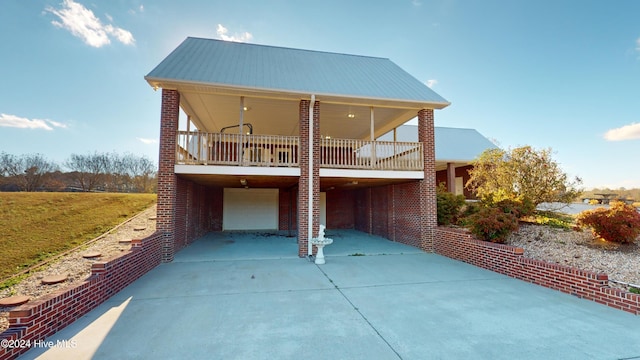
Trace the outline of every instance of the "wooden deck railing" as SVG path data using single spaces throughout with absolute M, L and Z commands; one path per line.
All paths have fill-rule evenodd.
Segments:
M 321 144 L 321 161 L 320 166 L 326 168 L 341 168 L 360 169 L 383 170 L 397 170 L 406 171 L 423 169 L 422 143 L 408 142 L 368 141 L 349 139 L 322 139 Z
M 179 131 L 177 137 L 177 164 L 186 164 L 223 165 L 255 166 L 275 166 L 298 167 L 298 160 L 299 138 L 294 136 L 262 135 L 246 135 L 223 133 L 211 133 Z
M 177 137 L 176 155 L 178 164 L 224 165 L 243 166 L 266 166 L 299 167 L 299 137 L 291 136 L 265 135 L 245 135 L 225 133 L 211 133 L 179 131 Z M 320 167 L 327 168 L 389 170 L 411 171 L 423 169 L 422 143 L 409 142 L 367 141 L 348 139 L 321 139 L 320 144 Z

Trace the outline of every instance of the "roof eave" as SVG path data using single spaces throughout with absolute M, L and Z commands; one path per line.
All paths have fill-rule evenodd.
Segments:
M 322 93 L 315 93 L 307 91 L 265 88 L 214 83 L 151 77 L 147 75 L 144 78 L 154 90 L 161 88 L 165 89 L 178 90 L 182 87 L 195 86 L 222 90 L 214 92 L 224 94 L 226 89 L 229 93 L 246 92 L 252 92 L 263 95 L 272 94 L 277 98 L 311 97 L 313 94 L 320 102 L 324 97 L 325 101 L 336 103 L 341 103 L 340 99 L 345 99 L 344 103 L 355 103 L 352 101 L 346 101 L 346 99 L 357 100 L 364 100 L 365 102 L 382 103 L 392 103 L 404 108 L 418 109 L 425 108 L 442 109 L 450 105 L 450 102 L 438 102 L 423 100 L 380 98 L 340 94 Z

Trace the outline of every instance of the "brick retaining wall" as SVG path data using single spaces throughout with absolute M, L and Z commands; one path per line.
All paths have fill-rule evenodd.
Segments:
M 159 232 L 141 240 L 132 240 L 131 250 L 123 255 L 103 262 L 97 262 L 92 265 L 92 275 L 85 281 L 15 308 L 9 314 L 9 328 L 0 335 L 0 340 L 22 340 L 25 344 L 28 342 L 41 341 L 67 326 L 104 302 L 112 296 L 161 263 L 163 235 Z M 12 348 L 0 347 L 0 360 L 14 359 L 19 355 L 27 351 L 29 347 L 19 348 Z
M 477 240 L 470 234 L 462 230 L 440 227 L 436 231 L 435 252 L 439 254 L 512 277 L 563 292 L 635 314 L 640 316 L 640 295 L 608 286 L 608 275 L 545 262 L 524 257 L 524 250 L 510 245 L 498 244 Z

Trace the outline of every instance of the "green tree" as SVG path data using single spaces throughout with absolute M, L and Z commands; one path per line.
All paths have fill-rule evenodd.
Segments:
M 482 153 L 473 163 L 474 167 L 470 172 L 470 180 L 465 185 L 470 189 L 482 200 L 489 203 L 495 203 L 505 200 L 513 200 L 523 202 L 529 202 L 535 206 L 544 202 L 553 202 L 570 203 L 580 195 L 581 191 L 578 187 L 582 182 L 580 178 L 569 179 L 567 174 L 563 172 L 558 163 L 551 158 L 551 149 L 537 150 L 529 146 L 524 146 L 506 151 L 501 149 L 489 149 Z

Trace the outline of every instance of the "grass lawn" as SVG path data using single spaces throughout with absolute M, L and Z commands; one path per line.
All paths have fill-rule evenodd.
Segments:
M 100 235 L 155 203 L 156 194 L 78 193 L 0 193 L 0 281 L 31 265 L 88 241 Z

